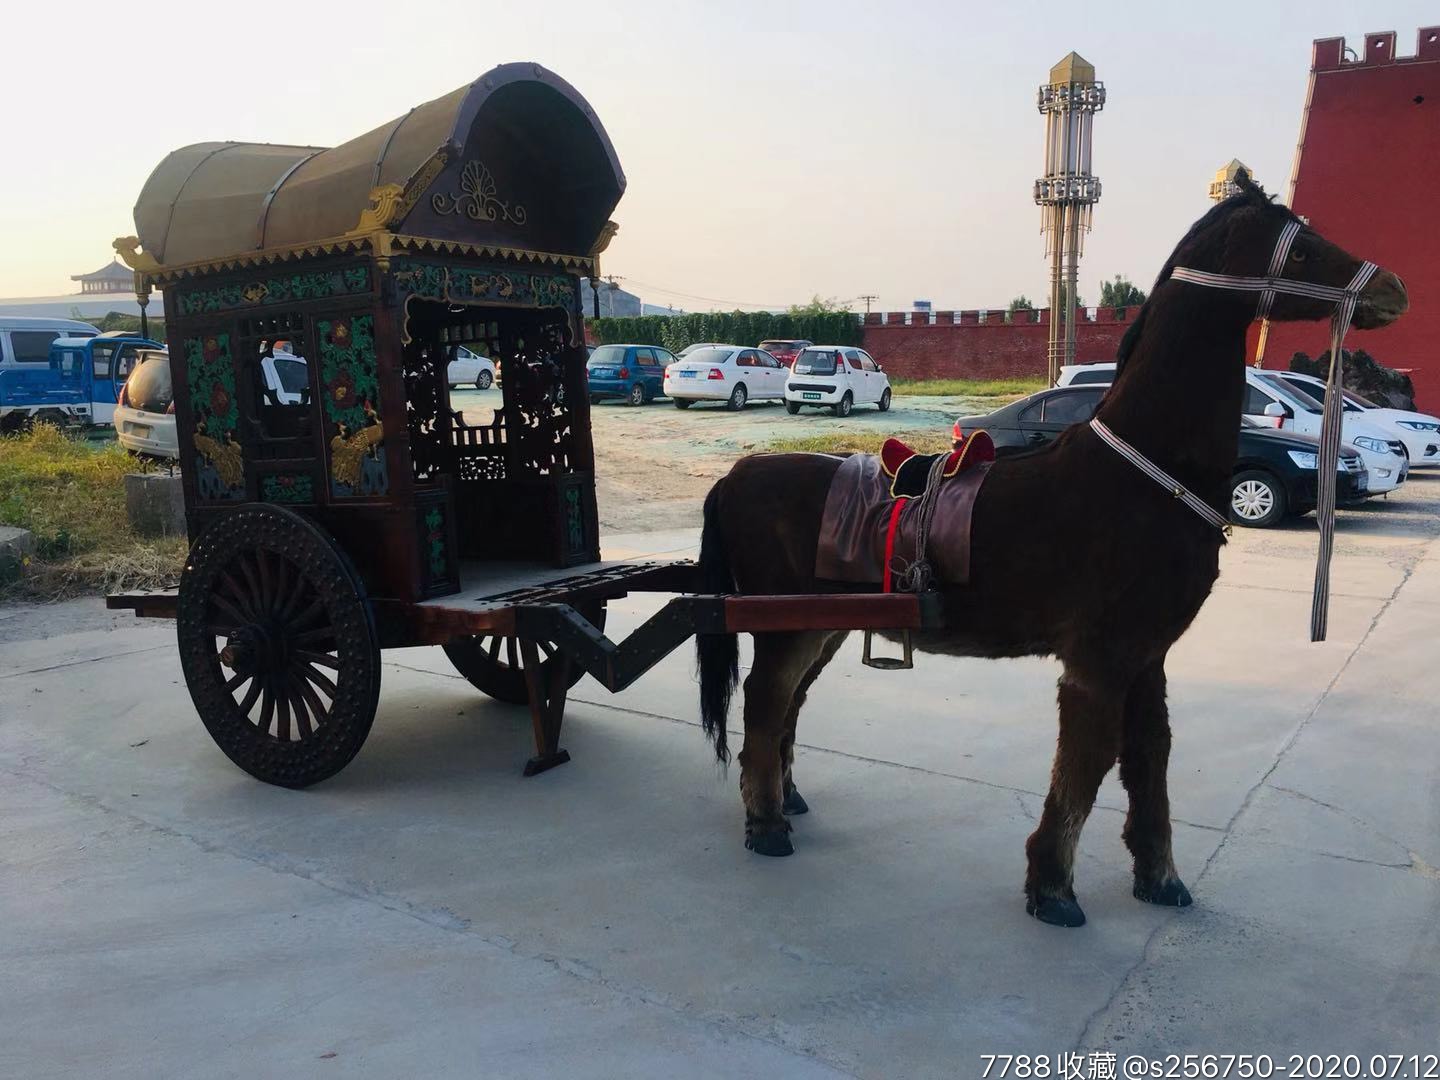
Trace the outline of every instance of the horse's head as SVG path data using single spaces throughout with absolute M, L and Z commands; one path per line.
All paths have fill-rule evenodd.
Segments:
M 1159 276 L 1156 286 L 1170 279 L 1177 267 L 1230 278 L 1255 281 L 1271 275 L 1287 281 L 1344 290 L 1354 279 L 1363 262 L 1314 231 L 1287 208 L 1272 201 L 1243 171 L 1237 179 L 1240 191 L 1213 208 L 1182 239 Z M 1353 326 L 1366 330 L 1391 323 L 1408 309 L 1408 297 L 1403 283 L 1394 273 L 1377 269 L 1357 297 Z M 1278 321 L 1316 320 L 1329 317 L 1335 310 L 1337 300 L 1278 291 L 1269 306 L 1268 317 Z M 1277 268 L 1271 265 L 1292 222 L 1299 227 Z M 1232 292 L 1236 305 L 1256 305 L 1260 294 L 1238 290 Z

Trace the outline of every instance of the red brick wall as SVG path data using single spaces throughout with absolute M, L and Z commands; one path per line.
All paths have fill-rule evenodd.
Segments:
M 1040 310 L 1032 323 L 1021 312 L 1018 319 L 1008 323 L 1004 312 L 990 312 L 983 323 L 978 311 L 936 312 L 932 318 L 926 314 L 870 313 L 864 319 L 863 346 L 893 378 L 973 378 L 990 379 L 1045 376 L 1049 310 Z M 1076 361 L 1083 363 L 1113 360 L 1119 343 L 1137 309 L 1093 309 L 1094 318 L 1078 317 Z
M 1364 348 L 1384 365 L 1411 370 L 1419 409 L 1440 410 L 1440 251 L 1435 183 L 1440 171 L 1440 27 L 1420 28 L 1414 56 L 1398 58 L 1395 32 L 1366 34 L 1362 59 L 1346 61 L 1343 37 L 1314 42 L 1308 107 L 1302 123 L 1291 206 L 1327 238 L 1401 276 L 1410 292 L 1411 311 L 1387 329 L 1349 333 L 1346 348 Z M 1315 357 L 1328 348 L 1328 323 L 1272 323 L 1264 359 L 1268 367 L 1286 367 L 1295 350 Z

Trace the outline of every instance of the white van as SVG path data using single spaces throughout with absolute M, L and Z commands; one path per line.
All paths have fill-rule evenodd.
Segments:
M 29 365 L 48 365 L 51 343 L 58 338 L 86 338 L 99 336 L 100 332 L 95 326 L 81 321 L 65 319 L 0 316 L 0 368 L 23 367 Z

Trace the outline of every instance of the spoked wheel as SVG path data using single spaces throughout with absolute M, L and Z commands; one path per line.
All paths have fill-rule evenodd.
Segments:
M 529 701 L 523 652 L 519 638 L 492 635 L 479 635 L 455 639 L 443 646 L 445 653 L 460 674 L 479 690 L 498 701 L 524 706 Z M 604 630 L 606 612 L 605 601 L 576 605 L 578 611 L 599 630 Z M 542 682 L 557 663 L 557 649 L 552 643 L 539 642 L 538 649 Z M 567 689 L 574 686 L 585 673 L 578 665 L 571 665 L 568 675 Z
M 218 518 L 192 545 L 179 587 L 177 629 L 183 672 L 198 713 L 215 742 L 235 764 L 260 780 L 286 787 L 301 788 L 332 776 L 355 756 L 369 733 L 376 709 L 380 680 L 380 655 L 375 627 L 362 583 L 347 557 L 323 531 L 296 513 L 274 506 L 248 504 Z

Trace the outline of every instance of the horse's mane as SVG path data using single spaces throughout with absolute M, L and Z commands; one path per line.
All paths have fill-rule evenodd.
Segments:
M 1167 281 L 1178 264 L 1183 253 L 1188 251 L 1202 236 L 1226 222 L 1233 214 L 1247 207 L 1257 207 L 1281 211 L 1289 218 L 1296 217 L 1289 209 L 1275 203 L 1268 194 L 1243 171 L 1237 174 L 1236 182 L 1240 190 L 1213 207 L 1193 224 L 1176 246 L 1158 274 L 1150 294 L 1152 299 L 1162 284 Z M 1116 361 L 1116 379 L 1136 346 L 1143 331 L 1151 304 L 1148 298 L 1124 335 L 1117 350 Z

